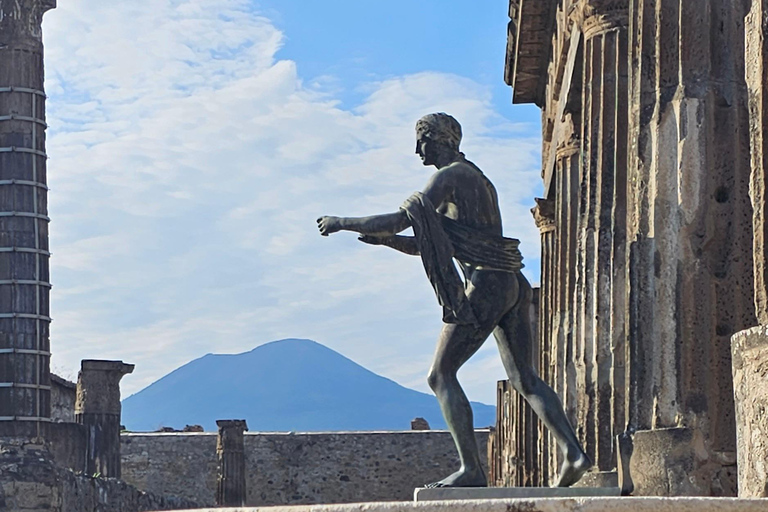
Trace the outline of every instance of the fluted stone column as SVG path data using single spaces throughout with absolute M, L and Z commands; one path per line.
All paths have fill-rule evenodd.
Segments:
M 578 382 L 582 384 L 577 423 L 586 450 L 600 471 L 612 471 L 616 465 L 614 445 L 614 421 L 621 421 L 618 428 L 623 430 L 623 399 L 625 386 L 620 369 L 624 367 L 623 341 L 620 334 L 614 335 L 613 326 L 620 323 L 617 317 L 621 312 L 615 304 L 623 298 L 614 294 L 615 274 L 621 274 L 622 262 L 615 260 L 616 236 L 626 222 L 622 206 L 625 200 L 626 139 L 620 135 L 626 133 L 628 102 L 626 85 L 628 44 L 628 2 L 619 0 L 590 0 L 579 3 L 579 20 L 584 38 L 584 53 L 582 97 L 582 153 L 580 223 L 578 238 L 579 305 L 581 309 L 577 336 Z
M 736 445 L 729 337 L 735 332 L 756 324 L 752 305 L 751 208 L 748 201 L 749 165 L 749 132 L 743 57 L 744 37 L 739 2 L 732 0 L 631 0 L 630 13 L 631 36 L 629 148 L 628 185 L 628 334 L 630 353 L 628 430 L 632 431 L 684 426 L 698 431 L 682 438 L 706 439 L 705 450 L 691 449 L 691 459 L 710 466 L 711 474 L 701 476 L 699 494 L 733 494 L 727 473 L 717 468 L 731 466 Z M 642 493 L 642 483 L 636 480 L 638 492 Z
M 537 342 L 531 355 L 540 377 L 551 386 L 555 383 L 552 362 L 558 351 L 555 342 L 555 313 L 558 284 L 556 263 L 557 259 L 555 209 L 555 200 L 536 198 L 537 206 L 531 210 L 541 234 L 541 281 L 538 323 Z M 550 470 L 550 457 L 551 445 L 549 441 L 550 436 L 548 431 L 540 421 L 536 437 L 535 463 L 532 473 L 533 486 L 547 486 Z M 531 408 L 525 403 L 526 412 Z M 537 421 L 532 417 L 531 422 Z
M 217 448 L 218 470 L 216 501 L 217 506 L 229 507 L 244 506 L 247 497 L 244 448 L 244 433 L 247 429 L 246 420 L 217 420 L 218 432 Z
M 0 0 L 0 437 L 45 438 L 45 425 L 50 422 L 49 267 L 45 137 L 45 101 L 43 68 L 42 15 L 56 6 L 55 0 Z
M 753 245 L 755 312 L 759 325 L 735 334 L 731 342 L 737 439 L 738 471 L 738 496 L 744 498 L 768 496 L 768 416 L 765 411 L 768 407 L 768 386 L 765 376 L 768 371 L 768 266 L 766 248 L 768 229 L 766 214 L 768 210 L 768 177 L 766 173 L 768 160 L 768 97 L 765 92 L 768 72 L 768 0 L 753 0 L 745 18 L 745 75 L 749 98 L 751 166 L 750 196 L 753 209 Z
M 578 390 L 576 386 L 576 378 L 573 347 L 574 335 L 572 326 L 574 309 L 574 296 L 576 280 L 576 250 L 579 204 L 580 143 L 578 122 L 573 122 L 573 117 L 569 116 L 570 135 L 557 151 L 555 195 L 557 270 L 557 297 L 555 331 L 551 342 L 556 346 L 552 349 L 554 361 L 554 380 L 551 384 L 561 399 L 567 416 L 572 425 L 576 425 L 576 418 Z M 551 457 L 549 468 L 549 483 L 556 481 L 557 473 L 563 462 L 563 454 L 558 452 L 554 439 L 550 436 L 549 442 Z
M 768 325 L 768 255 L 767 251 L 768 233 L 768 162 L 768 97 L 766 86 L 768 75 L 768 0 L 753 0 L 745 20 L 746 36 L 745 44 L 746 80 L 749 93 L 749 105 L 751 144 L 751 172 L 750 195 L 754 213 L 753 218 L 754 239 L 753 244 L 755 285 L 755 303 L 757 319 L 760 325 Z
M 87 426 L 86 463 L 85 474 L 107 477 L 121 478 L 120 456 L 120 436 L 121 408 L 119 383 L 123 376 L 133 372 L 134 365 L 126 364 L 121 361 L 83 360 L 78 377 L 75 410 L 76 422 Z

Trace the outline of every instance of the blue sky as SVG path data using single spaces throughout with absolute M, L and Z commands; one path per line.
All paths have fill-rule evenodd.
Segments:
M 540 189 L 539 111 L 533 106 L 511 106 L 511 90 L 502 82 L 508 2 L 411 1 L 369 2 L 352 1 L 136 0 L 129 2 L 66 0 L 45 16 L 49 168 L 52 263 L 52 365 L 55 372 L 74 379 L 82 358 L 120 359 L 136 364 L 136 372 L 123 380 L 123 395 L 132 394 L 187 361 L 209 353 L 240 353 L 272 340 L 293 337 L 313 339 L 404 385 L 426 391 L 425 377 L 440 327 L 440 310 L 418 259 L 359 243 L 350 233 L 319 237 L 314 221 L 320 214 L 361 215 L 395 211 L 406 197 L 423 186 L 431 173 L 413 154 L 415 120 L 432 111 L 447 111 L 461 120 L 466 137 L 462 149 L 497 184 L 507 236 L 520 237 L 529 279 L 538 282 L 538 234 L 529 212 Z M 505 377 L 492 341 L 459 374 L 472 400 L 495 401 L 495 380 Z

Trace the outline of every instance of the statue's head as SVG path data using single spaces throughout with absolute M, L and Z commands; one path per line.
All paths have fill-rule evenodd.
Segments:
M 416 153 L 420 155 L 424 165 L 436 165 L 447 158 L 451 159 L 458 153 L 462 135 L 461 126 L 455 118 L 445 113 L 435 113 L 424 116 L 416 122 L 416 134 L 417 138 Z

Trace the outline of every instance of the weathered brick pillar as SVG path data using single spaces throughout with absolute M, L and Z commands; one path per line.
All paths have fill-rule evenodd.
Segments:
M 217 420 L 218 432 L 217 448 L 218 466 L 218 473 L 216 499 L 217 506 L 228 507 L 244 506 L 247 495 L 244 448 L 244 433 L 247 429 L 246 420 Z
M 619 0 L 589 0 L 581 2 L 580 23 L 584 38 L 582 101 L 582 180 L 578 248 L 578 268 L 581 292 L 581 314 L 577 357 L 581 383 L 578 425 L 586 451 L 600 471 L 609 471 L 615 469 L 614 426 L 623 431 L 625 349 L 620 330 L 615 336 L 612 324 L 620 323 L 617 316 L 621 311 L 614 302 L 623 298 L 614 296 L 614 275 L 623 275 L 623 262 L 616 259 L 616 235 L 626 222 L 622 206 L 625 202 L 626 192 L 626 139 L 620 135 L 626 133 L 628 104 L 627 84 L 628 2 Z
M 45 104 L 41 24 L 43 14 L 56 6 L 55 0 L 0 0 L 0 437 L 42 438 L 50 421 L 49 270 L 45 136 Z
M 126 364 L 121 361 L 83 360 L 78 377 L 75 413 L 76 422 L 84 425 L 88 428 L 87 439 L 85 475 L 120 478 L 121 474 L 120 457 L 120 436 L 121 408 L 119 383 L 123 376 L 133 372 L 134 365 Z

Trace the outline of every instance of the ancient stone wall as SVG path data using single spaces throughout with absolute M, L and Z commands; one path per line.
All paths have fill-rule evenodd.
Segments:
M 50 512 L 133 512 L 198 508 L 198 504 L 190 500 L 147 493 L 119 480 L 79 475 L 70 470 L 62 468 L 51 458 L 49 452 L 44 447 L 5 440 L 0 445 L 0 510 L 19 512 L 38 512 L 44 510 Z
M 248 506 L 379 501 L 412 500 L 414 488 L 439 479 L 458 469 L 458 461 L 454 445 L 449 433 L 442 431 L 405 431 L 399 432 L 276 433 L 245 433 L 245 445 L 247 500 Z M 213 433 L 163 433 L 149 434 L 123 433 L 122 438 L 122 478 L 142 490 L 181 497 L 212 506 L 215 502 L 217 465 L 216 446 L 217 435 Z M 481 454 L 486 454 L 488 430 L 479 430 L 476 434 Z
M 75 423 L 75 416 L 76 384 L 51 373 L 51 421 L 56 422 L 60 422 Z

